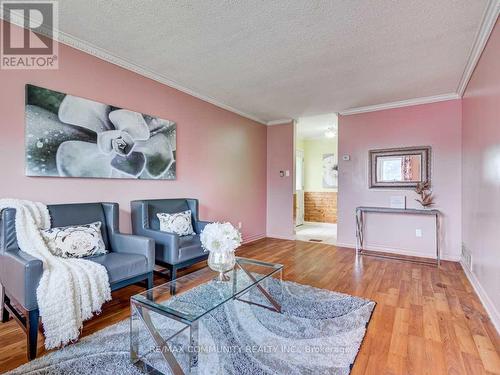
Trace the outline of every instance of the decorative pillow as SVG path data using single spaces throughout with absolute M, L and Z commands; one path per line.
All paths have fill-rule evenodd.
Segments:
M 168 232 L 177 234 L 181 236 L 190 235 L 196 234 L 193 229 L 191 217 L 191 210 L 186 211 L 172 214 L 164 213 L 158 213 L 157 216 L 160 222 L 160 231 Z
M 79 258 L 104 254 L 107 254 L 101 232 L 101 222 L 94 222 L 94 223 L 76 226 L 58 227 L 40 231 L 43 238 L 52 254 L 65 258 Z

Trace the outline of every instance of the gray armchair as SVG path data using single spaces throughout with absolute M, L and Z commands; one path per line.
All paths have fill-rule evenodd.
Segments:
M 201 244 L 199 235 L 208 222 L 199 220 L 199 204 L 197 199 L 184 199 L 171 199 L 139 200 L 131 202 L 132 229 L 134 234 L 149 237 L 155 239 L 155 252 L 156 264 L 169 268 L 171 280 L 175 280 L 177 270 L 194 264 L 207 259 L 208 254 L 204 252 Z M 172 233 L 163 232 L 159 230 L 160 224 L 156 213 L 175 213 L 187 210 L 191 210 L 193 228 L 196 233 L 195 235 L 182 236 Z
M 119 207 L 117 203 L 83 203 L 81 204 L 61 204 L 48 206 L 52 222 L 52 227 L 86 224 L 98 221 L 102 223 L 101 229 L 104 242 L 109 253 L 86 259 L 102 264 L 108 272 L 111 290 L 115 290 L 145 280 L 149 290 L 153 285 L 154 251 L 154 241 L 149 238 L 119 233 Z M 17 243 L 15 224 L 15 209 L 6 209 L 1 212 L 0 219 L 0 282 L 4 288 L 3 302 L 4 306 L 2 322 L 7 321 L 11 312 L 18 322 L 23 325 L 27 334 L 27 353 L 30 360 L 36 357 L 39 314 L 36 294 L 36 290 L 43 271 L 43 266 L 41 261 L 20 250 Z M 12 302 L 16 302 L 18 309 L 14 308 Z

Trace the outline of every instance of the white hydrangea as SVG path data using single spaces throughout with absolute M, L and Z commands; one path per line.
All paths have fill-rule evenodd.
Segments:
M 234 251 L 242 244 L 242 237 L 240 232 L 229 222 L 221 223 L 217 222 L 213 223 L 207 224 L 200 235 L 200 240 L 205 251 L 216 252 L 221 252 Z

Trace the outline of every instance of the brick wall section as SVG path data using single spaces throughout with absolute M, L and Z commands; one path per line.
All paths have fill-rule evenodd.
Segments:
M 337 223 L 337 192 L 305 192 L 304 201 L 305 221 L 331 223 Z

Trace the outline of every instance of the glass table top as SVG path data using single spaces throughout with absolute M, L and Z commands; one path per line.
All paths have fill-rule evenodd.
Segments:
M 269 263 L 247 258 L 236 257 L 236 267 L 225 274 L 231 279 L 223 282 L 216 280 L 218 273 L 206 267 L 131 297 L 132 303 L 138 303 L 159 313 L 187 323 L 193 322 L 228 301 L 245 293 L 250 289 L 270 277 L 280 272 L 283 268 L 282 264 Z

